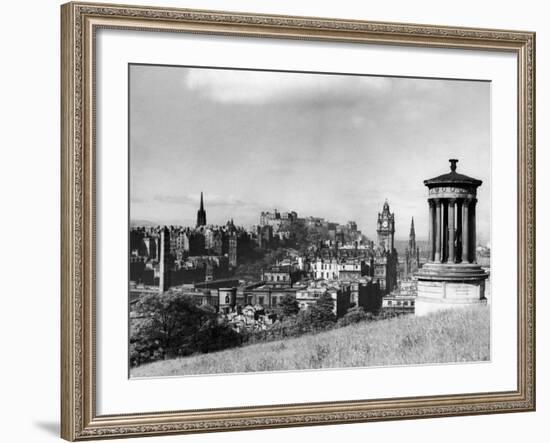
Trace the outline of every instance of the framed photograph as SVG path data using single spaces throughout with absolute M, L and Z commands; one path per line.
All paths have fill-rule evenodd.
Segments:
M 70 440 L 235 430 L 526 411 L 535 410 L 535 35 L 531 32 L 82 3 L 62 5 L 62 402 L 62 437 Z

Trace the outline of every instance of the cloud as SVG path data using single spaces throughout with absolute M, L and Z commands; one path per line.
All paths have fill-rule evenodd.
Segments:
M 490 190 L 489 123 L 490 90 L 486 82 L 448 81 L 425 79 L 312 74 L 193 68 L 156 68 L 156 76 L 144 75 L 131 81 L 140 92 L 132 102 L 131 155 L 132 215 L 143 219 L 174 220 L 193 225 L 202 189 L 209 223 L 223 223 L 232 216 L 238 224 L 258 223 L 258 213 L 268 209 L 295 210 L 301 215 L 317 215 L 341 222 L 353 218 L 367 234 L 375 236 L 376 217 L 387 197 L 398 220 L 398 237 L 407 238 L 411 215 L 415 217 L 418 235 L 427 232 L 426 190 L 421 181 L 448 171 L 447 158 L 458 157 L 465 173 L 485 180 L 482 190 Z M 489 192 L 485 198 L 480 198 L 479 215 L 489 220 Z M 479 222 L 480 235 L 490 228 Z
M 199 203 L 200 199 L 196 197 L 187 195 L 159 195 L 154 195 L 153 200 L 156 202 L 170 204 L 186 205 L 197 204 Z
M 233 195 L 224 196 L 213 194 L 204 193 L 204 203 L 205 207 L 257 207 L 258 205 L 253 202 L 248 202 L 238 198 Z M 153 197 L 154 202 L 169 204 L 194 206 L 198 207 L 200 203 L 200 194 L 196 195 L 184 194 L 158 194 Z
M 345 104 L 361 101 L 370 96 L 376 97 L 384 94 L 392 89 L 392 79 L 386 77 L 330 75 L 257 71 L 202 69 L 193 69 L 188 72 L 184 79 L 184 85 L 191 90 L 200 93 L 214 101 L 222 103 L 243 104 L 254 104 L 307 101 L 324 104 L 332 102 L 338 102 Z

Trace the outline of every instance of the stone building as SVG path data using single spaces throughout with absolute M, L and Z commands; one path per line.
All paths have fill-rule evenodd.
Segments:
M 238 249 L 237 251 L 238 246 L 237 233 L 233 232 L 229 234 L 228 249 L 229 265 L 234 268 L 238 265 L 237 259 Z
M 255 234 L 257 243 L 260 248 L 269 248 L 272 244 L 274 235 L 273 234 L 273 227 L 269 225 L 263 226 L 257 226 Z
M 353 295 L 352 298 L 352 302 L 356 303 L 356 305 L 362 307 L 367 312 L 373 313 L 377 313 L 381 309 L 382 303 L 382 291 L 380 287 L 379 283 L 371 281 L 362 281 L 358 283 L 358 287 L 357 300 L 353 300 Z
M 391 312 L 400 314 L 415 313 L 415 307 L 416 297 L 408 295 L 388 294 L 382 298 L 382 311 L 387 312 Z
M 260 217 L 260 226 L 271 226 L 278 230 L 281 226 L 290 224 L 298 220 L 298 215 L 295 211 L 287 212 L 280 213 L 276 208 L 273 212 L 261 212 Z
M 227 313 L 234 310 L 237 304 L 237 287 L 230 287 L 228 288 L 219 288 L 218 291 L 219 300 L 218 304 L 220 312 Z
M 312 267 L 313 277 L 318 280 L 337 280 L 339 275 L 339 263 L 338 259 L 334 258 L 323 259 L 319 258 L 314 262 L 312 263 Z
M 206 246 L 204 233 L 199 230 L 187 230 L 186 235 L 187 238 L 185 244 L 189 245 L 188 246 L 187 255 L 192 256 L 197 256 L 204 255 L 206 251 Z
M 322 295 L 329 294 L 333 301 L 334 302 L 333 309 L 334 314 L 339 318 L 345 314 L 351 305 L 351 287 L 346 284 L 329 283 L 324 281 L 316 281 L 311 283 L 306 287 L 296 290 L 296 299 L 301 310 L 306 310 L 315 305 Z
M 289 295 L 296 298 L 296 292 L 304 287 L 302 286 L 293 287 L 287 286 L 275 286 L 263 283 L 259 285 L 251 285 L 243 289 L 243 297 L 246 305 L 256 306 L 260 306 L 266 309 L 272 309 L 276 308 L 285 296 Z M 237 298 L 239 298 L 239 293 L 237 293 Z
M 149 235 L 145 235 L 142 241 L 142 245 L 143 249 L 139 252 L 141 256 L 145 256 L 151 259 L 155 259 L 157 256 L 157 239 Z
M 372 256 L 373 250 L 371 244 L 361 243 L 359 241 L 355 241 L 352 243 L 347 243 L 342 245 L 338 245 L 337 250 L 337 256 L 342 259 L 357 259 L 364 260 L 367 264 Z
M 293 270 L 291 266 L 284 266 L 272 266 L 262 272 L 262 281 L 266 284 L 272 286 L 287 287 L 291 287 L 298 278 L 298 273 Z
M 364 276 L 370 275 L 370 268 L 369 264 L 366 260 L 354 259 L 343 259 L 331 258 L 325 259 L 319 258 L 312 263 L 312 274 L 315 279 L 332 280 L 347 280 L 351 281 L 356 280 Z
M 413 313 L 415 312 L 415 306 L 417 295 L 417 282 L 414 278 L 407 280 L 401 280 L 398 288 L 391 293 L 383 297 L 382 302 L 382 311 L 396 313 L 400 314 Z

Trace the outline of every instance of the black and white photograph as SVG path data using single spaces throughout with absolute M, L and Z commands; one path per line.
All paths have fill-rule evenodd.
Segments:
M 349 73 L 253 70 L 220 67 L 130 64 L 128 68 L 129 158 L 129 277 L 129 374 L 131 378 L 486 362 L 491 361 L 491 82 L 485 80 L 380 76 Z

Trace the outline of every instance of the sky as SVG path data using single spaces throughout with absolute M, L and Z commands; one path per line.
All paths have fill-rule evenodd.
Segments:
M 232 218 L 237 225 L 247 226 L 259 223 L 260 212 L 276 209 L 281 211 L 294 210 L 301 216 L 316 216 L 340 223 L 354 220 L 365 235 L 375 239 L 377 217 L 386 198 L 396 218 L 396 239 L 408 238 L 410 223 L 414 216 L 417 238 L 426 238 L 428 213 L 427 190 L 422 181 L 449 171 L 449 158 L 459 159 L 456 171 L 484 181 L 478 192 L 477 229 L 479 242 L 488 242 L 490 238 L 490 83 L 478 81 L 386 77 L 362 75 L 254 71 L 225 69 L 132 65 L 130 69 L 130 219 L 135 221 L 194 226 L 202 190 L 209 224 L 221 224 Z

